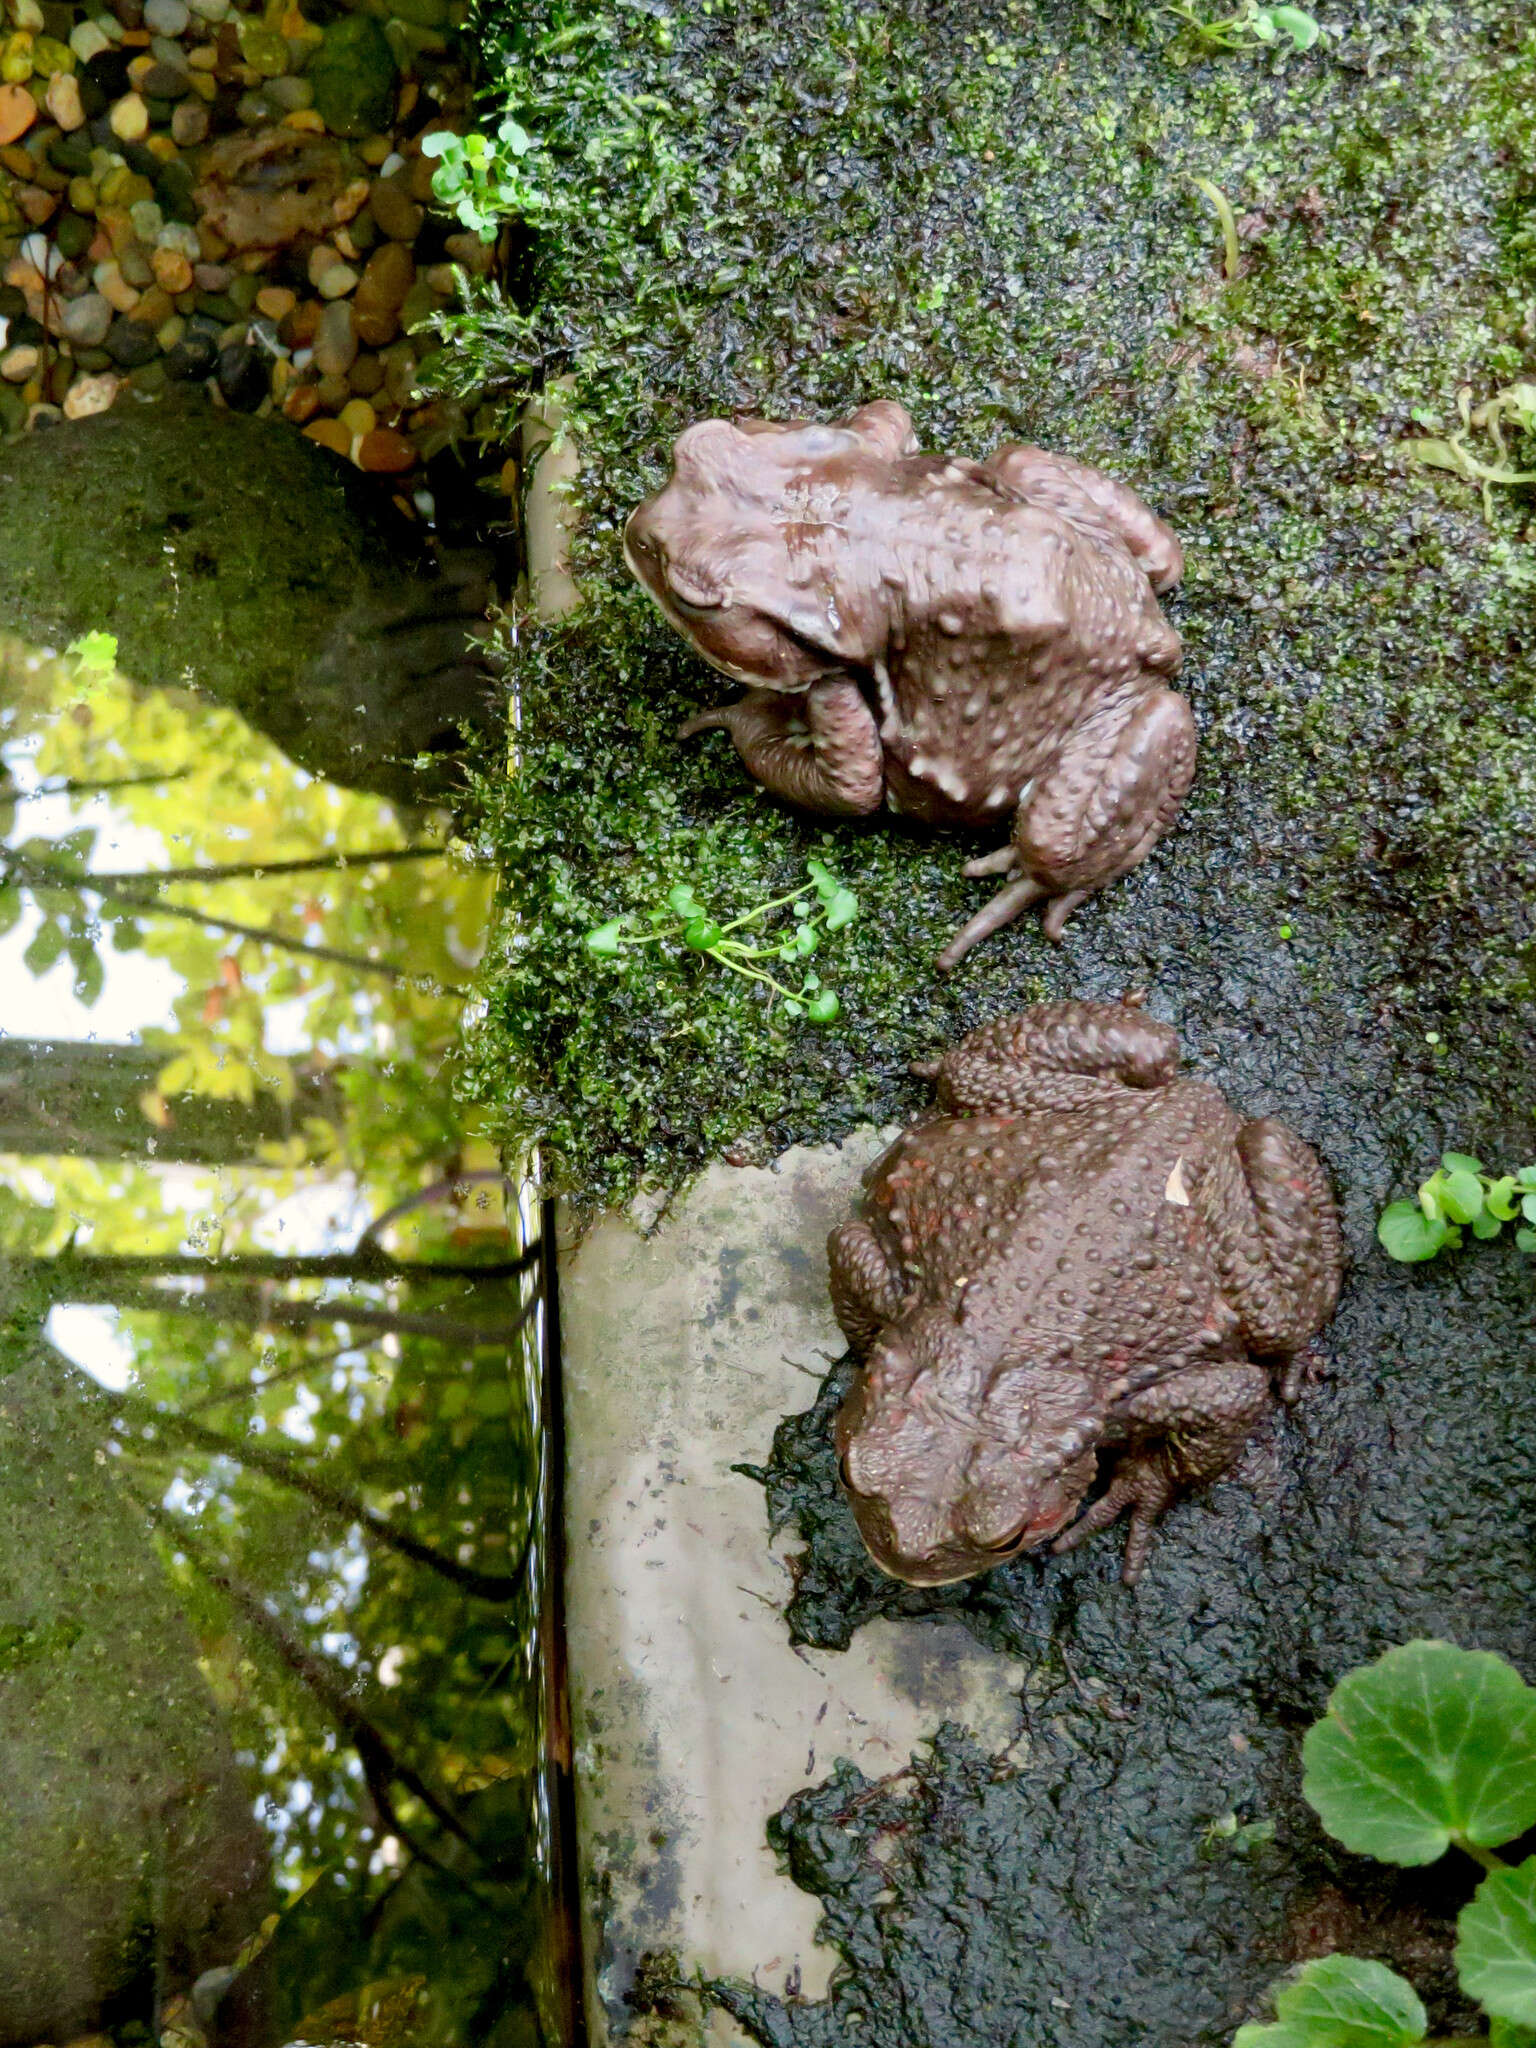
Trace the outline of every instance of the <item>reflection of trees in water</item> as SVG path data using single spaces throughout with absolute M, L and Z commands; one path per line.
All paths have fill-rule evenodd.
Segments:
M 67 961 L 79 997 L 106 1012 L 108 1044 L 38 1041 L 0 1049 L 0 1238 L 10 1302 L 11 1419 L 26 1444 L 55 1416 L 106 1539 L 23 1512 L 1 1569 L 0 1664 L 13 1626 L 39 1699 L 80 1700 L 79 1659 L 95 1674 L 75 1742 L 35 1769 L 28 1810 L 0 1791 L 0 1916 L 11 1883 L 69 1885 L 68 1857 L 47 1866 L 48 1821 L 97 1847 L 96 1939 L 77 1938 L 73 1987 L 35 1969 L 30 2013 L 0 2009 L 0 2041 L 106 2022 L 123 2042 L 207 2023 L 210 2040 L 352 2039 L 533 2044 L 563 2033 L 557 1927 L 546 1906 L 550 1828 L 539 1645 L 544 1485 L 539 1432 L 540 1271 L 486 1144 L 462 1135 L 450 1093 L 458 988 L 479 946 L 489 878 L 438 854 L 431 817 L 406 832 L 385 803 L 307 780 L 230 716 L 109 680 L 14 664 L 0 721 L 19 791 L 0 916 L 26 932 L 31 973 Z M 134 949 L 163 960 L 179 977 L 175 1027 L 113 1044 L 111 954 Z M 59 1303 L 115 1310 L 115 1389 L 96 1387 L 50 1347 L 44 1322 Z M 167 2003 L 265 1923 L 266 1944 L 203 2020 Z M 111 1721 L 136 1725 L 124 1692 L 151 1695 L 163 1738 L 152 1768 L 125 1734 L 114 1773 Z M 144 1857 L 179 1858 L 175 1910 L 143 1888 Z M 135 826 L 196 880 L 167 883 L 137 836 L 126 859 L 111 843 Z M 25 830 L 34 779 L 63 792 L 47 836 Z M 246 1782 L 259 1787 L 260 1851 L 243 1838 Z M 91 1799 L 87 1789 L 132 1777 L 144 1796 Z M 97 1594 L 71 1610 L 69 1586 L 90 1579 Z

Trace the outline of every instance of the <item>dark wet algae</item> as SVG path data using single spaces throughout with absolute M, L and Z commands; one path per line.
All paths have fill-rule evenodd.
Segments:
M 784 2004 L 744 1985 L 716 1990 L 765 2043 L 1201 2048 L 1224 2042 L 1286 1959 L 1338 1941 L 1394 1960 L 1441 2002 L 1457 1872 L 1393 1878 L 1326 1845 L 1299 1799 L 1298 1739 L 1342 1671 L 1391 1642 L 1426 1632 L 1501 1651 L 1536 1676 L 1531 1264 L 1502 1244 L 1408 1272 L 1375 1248 L 1374 1217 L 1451 1142 L 1510 1164 L 1536 1155 L 1536 743 L 1530 490 L 1495 490 L 1491 524 L 1472 489 L 1414 466 L 1402 441 L 1536 366 L 1536 37 L 1517 5 L 1324 8 L 1346 32 L 1305 58 L 1170 62 L 1170 19 L 1113 2 L 868 9 L 783 0 L 723 12 L 533 11 L 569 34 L 540 58 L 527 27 L 506 31 L 526 125 L 569 146 L 546 176 L 563 217 L 522 269 L 522 313 L 486 310 L 460 340 L 465 375 L 571 369 L 584 456 L 581 614 L 517 636 L 521 769 L 488 785 L 485 831 L 508 879 L 473 1078 L 508 1135 L 538 1137 L 551 1178 L 592 1207 L 688 1174 L 728 1145 L 750 1157 L 913 1111 L 924 1095 L 906 1065 L 980 1020 L 1043 997 L 1144 991 L 1201 1070 L 1248 1112 L 1278 1114 L 1321 1150 L 1339 1191 L 1354 1268 L 1324 1346 L 1328 1373 L 1252 1459 L 1256 1491 L 1232 1483 L 1177 1511 L 1137 1592 L 1121 1589 L 1112 1537 L 1067 1561 L 1014 1563 L 971 1588 L 920 1596 L 875 1576 L 834 1489 L 824 1417 L 786 1426 L 770 1497 L 809 1542 L 791 1624 L 806 1641 L 836 1645 L 873 1612 L 947 1609 L 1030 1666 L 1025 1741 L 1001 1762 L 946 1734 L 909 1777 L 867 1789 L 843 1773 L 793 1800 L 778 1825 L 792 1874 L 822 1897 L 847 1967 L 824 2002 Z M 1040 441 L 1122 476 L 1179 529 L 1191 568 L 1172 605 L 1203 752 L 1182 821 L 1147 864 L 1077 914 L 1059 951 L 1024 924 L 938 980 L 930 955 L 986 887 L 959 879 L 954 846 L 885 821 L 828 831 L 754 792 L 722 741 L 675 745 L 673 724 L 722 688 L 674 639 L 622 573 L 617 531 L 687 420 L 715 411 L 830 415 L 882 393 L 909 405 L 926 445 L 981 455 L 1005 437 Z M 825 1034 L 780 1022 L 705 960 L 607 969 L 582 954 L 581 933 L 687 875 L 721 908 L 745 908 L 829 852 L 866 907 L 833 956 L 845 1019 Z M 1194 177 L 1226 193 L 1242 227 L 1242 275 L 1223 278 L 1220 228 Z

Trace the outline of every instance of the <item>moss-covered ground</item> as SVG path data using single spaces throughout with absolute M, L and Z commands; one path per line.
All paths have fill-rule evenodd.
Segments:
M 507 878 L 472 1070 L 508 1135 L 538 1138 L 550 1176 L 590 1206 L 683 1178 L 712 1151 L 759 1157 L 920 1103 L 907 1063 L 977 1021 L 1041 996 L 1144 988 L 1198 1067 L 1250 1112 L 1280 1114 L 1321 1148 L 1339 1191 L 1354 1267 L 1318 1384 L 1233 1485 L 1175 1513 L 1137 1593 L 1118 1587 L 1113 1540 L 932 1595 L 902 1591 L 866 1567 L 834 1481 L 826 1405 L 785 1425 L 771 1470 L 770 1504 L 807 1542 L 791 1626 L 830 1649 L 873 1612 L 953 1608 L 986 1640 L 1029 1663 L 1026 1741 L 1001 1760 L 944 1737 L 909 1776 L 870 1788 L 837 1773 L 790 1802 L 779 1835 L 793 1877 L 822 1897 L 846 1966 L 823 2002 L 716 1987 L 761 2040 L 795 2047 L 1218 2048 L 1286 1959 L 1341 1944 L 1390 1958 L 1418 1980 L 1444 2030 L 1455 1875 L 1381 1883 L 1325 1845 L 1297 1796 L 1299 1736 L 1345 1668 L 1409 1634 L 1442 1634 L 1503 1651 L 1536 1677 L 1528 1361 L 1535 1350 L 1530 1262 L 1503 1244 L 1409 1274 L 1374 1248 L 1375 1215 L 1454 1142 L 1509 1164 L 1536 1154 L 1536 682 L 1529 488 L 1475 489 L 1415 462 L 1404 442 L 1457 429 L 1460 390 L 1478 402 L 1536 371 L 1536 41 L 1526 8 L 1502 0 L 1325 8 L 1329 32 L 1307 56 L 1188 57 L 1168 14 L 1111 0 L 852 6 L 817 0 L 674 8 L 534 7 L 511 29 L 488 17 L 546 211 L 523 246 L 510 298 L 485 300 L 457 331 L 454 374 L 500 379 L 507 396 L 567 372 L 582 450 L 581 613 L 554 627 L 519 621 L 510 651 L 522 709 L 519 772 L 488 777 L 484 829 Z M 938 980 L 930 956 L 988 886 L 961 878 L 965 846 L 881 820 L 846 828 L 793 817 L 751 787 L 719 734 L 679 746 L 674 723 L 723 689 L 628 584 L 617 550 L 622 516 L 662 478 L 675 432 L 705 413 L 830 414 L 882 393 L 905 401 L 929 446 L 982 455 L 1006 437 L 1040 441 L 1124 476 L 1179 528 L 1190 572 L 1173 602 L 1202 749 L 1183 819 L 1147 864 L 1078 913 L 1060 950 L 1022 923 Z M 845 1014 L 816 1032 L 693 955 L 608 967 L 585 956 L 583 931 L 686 878 L 731 912 L 782 889 L 828 849 L 865 909 L 827 958 Z M 1221 225 L 1199 178 L 1231 203 L 1240 262 L 1228 277 Z
M 508 882 L 478 1051 L 478 1087 L 514 1134 L 539 1138 L 549 1173 L 584 1202 L 613 1201 L 646 1177 L 672 1182 L 729 1144 L 756 1155 L 912 1104 L 905 1061 L 1005 1005 L 1081 987 L 1096 955 L 1131 955 L 1138 980 L 1175 979 L 1192 877 L 1235 860 L 1264 871 L 1274 940 L 1305 965 L 1328 918 L 1369 912 L 1380 1010 L 1397 1034 L 1404 1088 L 1432 1093 L 1447 1058 L 1502 1102 L 1522 1065 L 1516 1019 L 1531 999 L 1536 820 L 1529 490 L 1494 490 L 1491 525 L 1473 488 L 1413 463 L 1402 444 L 1514 380 L 1536 360 L 1536 37 L 1518 4 L 1367 6 L 1330 12 L 1331 33 L 1306 57 L 1187 57 L 1169 15 L 1111 0 L 881 7 L 812 0 L 619 8 L 547 3 L 484 25 L 514 107 L 540 141 L 531 176 L 546 205 L 507 299 L 487 299 L 461 327 L 451 354 L 464 381 L 490 376 L 508 393 L 568 371 L 583 455 L 579 617 L 517 632 L 523 767 L 490 791 L 487 830 Z M 749 784 L 722 735 L 679 745 L 676 720 L 724 690 L 630 586 L 617 549 L 622 516 L 662 478 L 675 432 L 706 413 L 831 414 L 880 393 L 903 399 L 929 445 L 978 455 L 1015 436 L 1064 449 L 1128 479 L 1179 527 L 1191 568 L 1174 603 L 1203 750 L 1185 819 L 1145 868 L 1081 912 L 1059 952 L 1026 923 L 976 953 L 949 984 L 929 971 L 935 944 L 985 893 L 959 874 L 967 846 L 877 820 L 831 841 L 866 913 L 828 960 L 845 1012 L 830 1032 L 790 1022 L 754 988 L 679 950 L 604 968 L 582 952 L 582 932 L 687 877 L 731 913 L 796 881 L 827 828 L 785 812 Z M 1196 178 L 1219 187 L 1238 217 L 1240 272 L 1226 278 L 1220 222 Z M 1269 845 L 1244 850 L 1233 841 L 1233 804 L 1273 814 Z

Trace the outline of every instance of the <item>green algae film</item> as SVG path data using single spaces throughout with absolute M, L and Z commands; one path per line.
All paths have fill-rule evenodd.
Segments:
M 1429 415 L 1453 425 L 1459 384 L 1486 396 L 1530 363 L 1532 34 L 1517 7 L 1357 9 L 1307 58 L 1169 63 L 1164 25 L 1150 10 L 998 5 L 868 11 L 803 1 L 670 17 L 543 9 L 510 25 L 487 9 L 525 125 L 545 139 L 551 230 L 526 251 L 516 304 L 485 301 L 456 337 L 464 373 L 526 382 L 531 362 L 575 371 L 571 416 L 583 448 L 580 615 L 516 637 L 522 769 L 488 789 L 488 831 L 509 878 L 474 1086 L 510 1130 L 540 1138 L 552 1175 L 587 1204 L 619 1199 L 644 1178 L 674 1183 L 723 1146 L 753 1157 L 913 1105 L 905 1062 L 1006 1004 L 1082 990 L 1125 962 L 1136 981 L 1177 975 L 1211 888 L 1239 856 L 1269 878 L 1260 917 L 1305 972 L 1319 927 L 1336 920 L 1373 955 L 1383 1028 L 1396 1032 L 1405 1086 L 1435 1093 L 1449 1046 L 1483 1098 L 1506 1105 L 1530 1000 L 1536 747 L 1531 738 L 1529 491 L 1497 492 L 1491 529 L 1471 488 L 1415 467 L 1399 450 Z M 723 739 L 674 742 L 676 720 L 722 693 L 627 584 L 617 545 L 623 514 L 660 481 L 674 434 L 706 413 L 825 416 L 882 393 L 909 405 L 926 445 L 981 456 L 1006 437 L 1054 445 L 1125 478 L 1181 531 L 1191 568 L 1174 606 L 1203 753 L 1184 821 L 1147 866 L 1080 913 L 1059 952 L 1027 925 L 990 943 L 946 986 L 930 972 L 935 942 L 981 899 L 957 874 L 957 845 L 880 820 L 827 839 L 865 908 L 840 972 L 845 1021 L 825 1035 L 794 1026 L 696 959 L 597 973 L 579 948 L 584 930 L 692 878 L 713 903 L 746 905 L 791 883 L 826 832 L 751 789 Z M 1239 221 L 1242 273 L 1224 280 L 1220 228 L 1195 178 L 1224 191 Z

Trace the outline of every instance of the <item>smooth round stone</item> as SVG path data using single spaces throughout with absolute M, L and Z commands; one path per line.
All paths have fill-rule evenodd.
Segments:
M 190 289 L 193 275 L 192 266 L 180 249 L 157 247 L 151 257 L 153 273 L 160 286 L 174 297 Z
M 0 147 L 15 142 L 33 125 L 37 114 L 36 103 L 23 84 L 15 82 L 0 83 Z
M 358 446 L 356 458 L 359 467 L 367 472 L 383 474 L 403 474 L 416 466 L 417 450 L 405 436 L 388 428 L 376 427 L 363 435 Z
M 323 300 L 336 300 L 350 294 L 358 284 L 358 272 L 345 262 L 338 262 L 325 268 L 316 282 L 316 289 Z
M 59 70 L 50 78 L 45 97 L 47 112 L 63 131 L 72 132 L 82 128 L 86 119 L 78 82 L 71 72 Z
M 207 138 L 209 127 L 209 115 L 206 106 L 196 98 L 182 99 L 173 109 L 170 126 L 172 138 L 181 148 L 195 147 Z
M 183 34 L 188 26 L 191 14 L 185 0 L 145 0 L 143 15 L 144 24 L 152 33 L 174 38 Z
M 377 425 L 377 417 L 373 407 L 362 398 L 351 398 L 341 408 L 339 414 L 340 422 L 352 436 L 357 436 L 373 431 Z
M 314 89 L 309 80 L 301 76 L 288 75 L 273 78 L 265 89 L 267 94 L 285 113 L 297 111 L 310 107 L 313 103 Z
M 81 65 L 87 65 L 97 56 L 113 47 L 112 40 L 95 21 L 88 19 L 79 22 L 72 28 L 68 38 L 69 46 Z
M 67 177 L 81 176 L 89 172 L 92 152 L 89 136 L 80 129 L 51 139 L 48 146 L 48 160 L 55 170 Z
M 148 288 L 154 280 L 147 252 L 134 243 L 127 243 L 122 248 L 118 260 L 122 276 L 131 287 L 140 290 Z
M 216 374 L 220 391 L 231 408 L 238 411 L 253 412 L 268 395 L 269 383 L 267 361 L 262 351 L 246 342 L 223 348 L 219 355 Z
M 68 388 L 63 397 L 63 409 L 65 417 L 70 420 L 85 418 L 109 410 L 119 390 L 119 378 L 111 373 L 78 377 Z
M 228 298 L 221 294 L 199 292 L 196 296 L 196 309 L 224 327 L 237 322 L 241 317 L 239 308 Z
M 156 243 L 165 224 L 163 214 L 157 203 L 151 199 L 143 199 L 136 202 L 128 209 L 134 232 L 141 242 L 150 245 Z
M 60 216 L 55 229 L 56 244 L 69 262 L 76 262 L 87 253 L 94 236 L 93 224 L 77 213 L 67 212 Z
M 154 330 L 141 322 L 120 316 L 113 321 L 103 343 L 118 368 L 130 370 L 139 368 L 155 359 L 159 352 Z
M 128 379 L 135 391 L 145 396 L 157 396 L 165 390 L 168 380 L 163 360 L 157 355 L 154 359 L 130 372 Z
M 349 374 L 348 381 L 351 391 L 358 397 L 372 399 L 384 388 L 384 367 L 380 357 L 370 354 L 360 354 Z
M 345 458 L 350 456 L 352 438 L 337 420 L 323 417 L 312 420 L 301 429 L 305 436 Z
M 112 133 L 123 142 L 140 141 L 149 130 L 149 112 L 144 100 L 138 92 L 130 92 L 114 103 L 110 110 L 108 118 Z
M 328 374 L 320 377 L 315 387 L 319 402 L 327 411 L 338 412 L 350 397 L 350 388 L 346 378 L 338 375 Z
M 235 109 L 236 118 L 243 126 L 256 130 L 276 125 L 280 117 L 280 111 L 264 92 L 249 91 L 241 94 Z
M 258 289 L 255 300 L 255 307 L 269 319 L 280 322 L 292 312 L 297 302 L 296 295 L 293 290 L 285 286 L 268 284 Z
M 65 302 L 61 308 L 60 319 L 64 335 L 79 348 L 93 348 L 101 346 L 105 341 L 114 317 L 112 305 L 100 292 L 90 291 L 81 296 Z
M 0 380 L 14 384 L 24 384 L 32 377 L 40 362 L 40 351 L 35 345 L 23 344 L 9 349 L 0 356 Z
M 425 218 L 423 208 L 412 199 L 402 179 L 392 176 L 380 176 L 371 186 L 369 203 L 371 212 L 381 232 L 389 239 L 407 243 L 413 242 L 420 232 Z
M 228 14 L 231 0 L 190 0 L 191 11 L 204 21 L 211 23 L 222 22 Z
M 218 365 L 220 353 L 213 339 L 205 333 L 189 330 L 177 344 L 165 353 L 164 362 L 167 375 L 177 381 L 197 381 L 213 374 Z
M 83 373 L 94 374 L 113 368 L 111 357 L 104 348 L 77 348 L 75 352 L 75 363 Z
M 198 210 L 194 196 L 195 176 L 188 162 L 178 160 L 158 163 L 152 180 L 154 196 L 167 218 L 189 225 L 197 222 Z
M 314 341 L 314 359 L 323 374 L 345 377 L 356 360 L 358 345 L 352 308 L 346 299 L 338 298 L 327 304 L 322 314 Z
M 188 74 L 189 53 L 180 42 L 168 38 L 156 36 L 151 38 L 150 53 L 157 62 L 171 66 L 184 77 Z
M 190 81 L 185 71 L 167 64 L 157 62 L 151 65 L 139 81 L 139 89 L 148 99 L 163 102 L 174 102 L 184 97 L 190 90 Z

